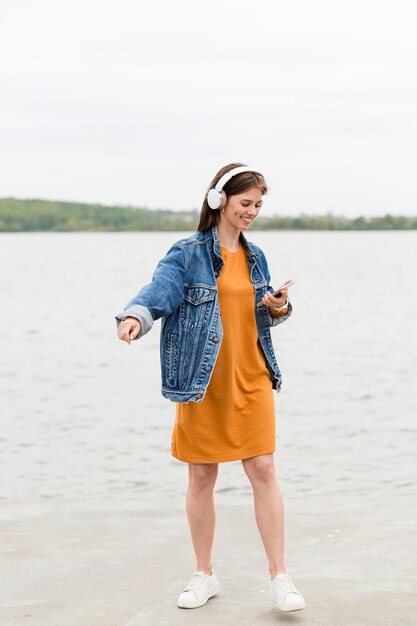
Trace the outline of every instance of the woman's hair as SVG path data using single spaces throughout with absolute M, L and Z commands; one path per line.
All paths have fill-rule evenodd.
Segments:
M 253 172 L 244 172 L 234 176 L 224 185 L 223 189 L 227 197 L 239 194 L 248 189 L 256 186 L 264 195 L 268 193 L 268 188 L 264 178 L 259 172 Z M 211 229 L 213 225 L 217 225 L 220 220 L 220 210 L 214 210 L 209 207 L 206 193 L 200 213 L 200 219 L 197 231 L 204 232 Z M 242 163 L 232 163 L 221 168 L 214 177 L 210 184 L 209 189 L 213 188 L 224 174 L 237 167 L 244 166 Z

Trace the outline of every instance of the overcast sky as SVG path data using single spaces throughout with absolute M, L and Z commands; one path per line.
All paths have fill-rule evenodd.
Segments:
M 138 0 L 3 0 L 1 4 L 0 41 L 0 196 L 33 197 L 181 209 L 199 208 L 210 180 L 221 166 L 238 160 L 262 171 L 271 190 L 263 209 L 264 214 L 332 213 L 349 215 L 393 213 L 417 214 L 416 168 L 417 160 L 417 39 L 416 35 L 417 5 L 416 1 L 356 0 L 286 0 L 208 0 L 144 1 Z

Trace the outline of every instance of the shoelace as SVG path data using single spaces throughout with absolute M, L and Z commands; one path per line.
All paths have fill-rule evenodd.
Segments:
M 199 573 L 194 573 L 188 585 L 185 589 L 184 591 L 193 591 L 197 595 L 200 587 L 204 579 L 204 575 L 203 575 Z
M 296 593 L 300 595 L 293 582 L 289 576 L 287 577 L 279 577 L 275 579 L 274 580 L 274 584 L 278 584 L 279 588 L 285 596 L 288 593 Z

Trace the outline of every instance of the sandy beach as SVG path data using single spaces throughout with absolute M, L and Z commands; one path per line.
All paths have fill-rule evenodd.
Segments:
M 286 553 L 287 569 L 306 598 L 307 609 L 287 615 L 273 606 L 268 596 L 268 569 L 252 508 L 248 505 L 218 506 L 213 565 L 221 585 L 220 593 L 200 609 L 186 610 L 176 608 L 176 598 L 190 578 L 194 565 L 184 507 L 168 510 L 141 510 L 134 500 L 32 501 L 21 505 L 3 504 L 1 510 L 1 556 L 3 579 L 1 587 L 1 625 L 62 626 L 123 626 L 192 624 L 208 626 L 214 623 L 271 626 L 278 623 L 328 626 L 375 625 L 412 626 L 416 621 L 417 599 L 415 591 L 417 564 L 416 520 L 407 501 L 400 499 L 390 507 L 370 505 L 359 508 L 345 508 L 336 500 L 332 511 L 327 510 L 320 498 L 286 503 Z

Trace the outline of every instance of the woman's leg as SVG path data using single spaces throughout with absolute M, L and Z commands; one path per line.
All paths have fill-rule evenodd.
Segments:
M 273 454 L 266 454 L 242 460 L 243 467 L 251 483 L 253 489 L 256 520 L 269 562 L 269 569 L 272 580 L 279 573 L 285 573 L 284 556 L 284 508 L 282 498 L 276 478 Z
M 214 488 L 218 473 L 218 464 L 201 464 L 189 463 L 189 482 L 186 501 L 187 516 L 188 520 L 197 563 L 197 570 L 210 574 L 212 566 L 211 557 L 215 525 Z

